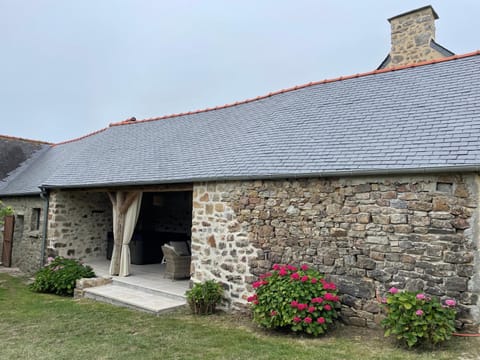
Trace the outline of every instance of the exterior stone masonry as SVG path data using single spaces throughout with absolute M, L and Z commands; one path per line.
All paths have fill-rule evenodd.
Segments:
M 273 263 L 307 264 L 316 268 L 337 284 L 342 295 L 342 318 L 348 323 L 361 326 L 377 326 L 381 316 L 378 300 L 392 286 L 404 289 L 424 291 L 432 295 L 455 298 L 460 304 L 459 325 L 471 330 L 480 319 L 477 308 L 479 291 L 477 242 L 478 236 L 478 178 L 473 175 L 459 176 L 438 176 L 378 177 L 256 181 L 242 181 L 195 184 L 193 193 L 192 260 L 193 281 L 215 279 L 223 283 L 229 298 L 228 309 L 242 309 L 246 304 L 246 298 L 253 293 L 251 284 L 257 276 L 270 270 Z
M 23 197 L 6 197 L 1 199 L 5 205 L 11 206 L 14 210 L 15 214 L 15 221 L 14 236 L 12 244 L 12 267 L 18 267 L 24 272 L 30 274 L 39 269 L 41 265 L 41 256 L 43 236 L 42 232 L 44 219 L 44 211 L 45 201 L 38 196 L 25 196 Z M 3 230 L 0 235 L 0 253 L 3 248 Z
M 438 17 L 431 7 L 429 6 L 388 19 L 391 25 L 391 49 L 390 54 L 391 60 L 387 67 L 391 67 L 416 63 L 444 57 L 444 55 L 432 48 L 430 42 L 435 39 L 435 21 Z
M 112 211 L 110 201 L 105 192 L 65 191 L 55 191 L 50 194 L 50 203 L 48 219 L 47 252 L 48 256 L 70 256 L 81 260 L 99 257 L 106 258 L 107 242 L 107 234 L 112 228 Z

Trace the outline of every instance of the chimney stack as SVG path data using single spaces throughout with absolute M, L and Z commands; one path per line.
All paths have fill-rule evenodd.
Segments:
M 432 6 L 428 5 L 411 11 L 406 12 L 388 19 L 391 25 L 391 51 L 379 68 L 386 68 L 416 63 L 454 55 L 455 54 L 435 42 L 435 20 L 439 18 Z

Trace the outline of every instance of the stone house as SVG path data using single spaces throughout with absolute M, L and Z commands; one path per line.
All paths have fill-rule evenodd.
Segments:
M 0 199 L 22 213 L 24 230 L 16 228 L 15 244 L 26 256 L 13 262 L 27 270 L 33 271 L 49 253 L 84 259 L 113 256 L 108 234 L 114 227 L 111 199 L 123 195 L 123 202 L 131 194 L 142 194 L 139 214 L 130 249 L 132 261 L 158 261 L 158 241 L 177 237 L 191 239 L 192 281 L 215 279 L 226 285 L 229 309 L 242 309 L 252 291 L 251 284 L 258 275 L 269 270 L 274 263 L 305 263 L 315 267 L 337 283 L 342 294 L 342 313 L 345 320 L 355 325 L 373 326 L 380 313 L 376 296 L 392 286 L 457 298 L 461 311 L 459 318 L 464 329 L 475 330 L 480 321 L 478 236 L 480 167 L 480 52 L 448 57 L 440 51 L 433 61 L 406 54 L 407 65 L 391 52 L 389 61 L 395 65 L 367 73 L 311 83 L 228 105 L 202 110 L 137 121 L 132 118 L 80 138 L 51 146 L 33 156 L 6 178 L 0 186 Z M 390 19 L 393 28 L 422 23 L 429 29 L 434 28 L 435 12 L 429 6 Z M 438 52 L 431 32 L 426 46 Z M 392 49 L 399 40 L 392 35 Z M 37 237 L 31 234 L 32 228 L 38 228 Z

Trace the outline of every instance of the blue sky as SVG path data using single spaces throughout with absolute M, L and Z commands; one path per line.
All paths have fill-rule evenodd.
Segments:
M 303 0 L 219 1 L 101 0 L 0 0 L 0 107 L 1 111 L 0 134 L 56 142 L 75 138 L 133 116 L 140 119 L 222 105 L 308 82 L 373 70 L 380 64 L 390 49 L 390 29 L 387 18 L 426 5 L 432 5 L 440 17 L 436 24 L 436 41 L 458 55 L 480 49 L 477 30 L 480 5 L 479 0 L 432 0 L 428 2 L 414 0 L 314 1 Z

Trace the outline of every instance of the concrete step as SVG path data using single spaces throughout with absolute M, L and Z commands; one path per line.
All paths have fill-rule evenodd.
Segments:
M 85 289 L 84 297 L 98 301 L 142 311 L 154 314 L 158 314 L 174 310 L 178 308 L 185 307 L 186 303 L 185 298 L 181 299 L 176 299 L 157 293 L 156 294 L 140 289 L 111 283 L 112 284 L 89 288 Z
M 150 287 L 144 284 L 136 284 L 129 282 L 125 282 L 125 278 L 118 278 L 114 277 L 111 284 L 135 290 L 143 291 L 143 292 L 155 295 L 166 297 L 171 299 L 186 302 L 186 297 L 184 294 L 180 295 L 178 291 L 167 289 L 161 289 Z

